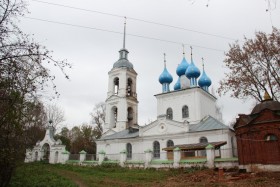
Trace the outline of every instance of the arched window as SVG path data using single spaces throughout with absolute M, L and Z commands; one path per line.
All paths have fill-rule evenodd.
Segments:
M 127 110 L 127 114 L 128 124 L 130 126 L 134 124 L 132 124 L 133 122 L 133 111 L 132 107 L 129 107 Z
M 57 163 L 58 161 L 58 154 L 59 154 L 57 150 L 55 153 L 54 163 Z
M 131 78 L 128 78 L 127 83 L 127 96 L 132 96 L 132 82 Z
M 173 117 L 173 113 L 172 108 L 168 108 L 166 113 L 166 117 L 167 119 L 171 119 L 172 121 Z
M 158 141 L 155 141 L 153 144 L 153 157 L 156 158 L 160 158 L 160 145 Z
M 35 161 L 38 161 L 38 152 L 36 150 L 35 155 Z
M 201 137 L 199 140 L 200 143 L 207 143 L 208 141 L 206 137 Z M 206 156 L 206 150 L 201 150 L 203 151 L 200 151 L 201 156 Z
M 265 141 L 277 141 L 278 139 L 276 135 L 272 134 L 267 134 L 265 137 Z
M 117 76 L 114 80 L 114 94 L 117 95 L 118 94 L 119 86 L 119 79 Z
M 201 137 L 199 141 L 201 143 L 207 143 L 208 141 L 206 137 Z
M 118 110 L 117 107 L 113 106 L 115 107 L 112 107 L 111 114 L 111 119 L 110 120 L 112 121 L 110 121 L 112 125 L 113 128 L 115 128 L 117 123 L 118 114 Z
M 167 147 L 173 147 L 174 146 L 174 142 L 172 140 L 168 140 L 167 143 Z
M 184 105 L 182 108 L 182 118 L 188 118 L 189 116 L 189 110 L 187 105 Z
M 126 146 L 127 154 L 127 159 L 131 159 L 132 157 L 132 145 L 129 143 L 128 142 Z

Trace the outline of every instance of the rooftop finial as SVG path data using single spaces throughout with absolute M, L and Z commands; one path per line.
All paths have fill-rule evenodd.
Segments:
M 192 48 L 193 50 L 192 46 L 190 46 L 191 52 L 191 62 L 192 60 Z
M 204 70 L 204 58 L 202 56 L 201 60 L 202 58 L 202 62 L 203 72 Z
M 124 17 L 124 31 L 123 44 L 123 49 L 125 49 L 125 44 L 126 30 L 126 19 L 128 18 Z
M 266 91 L 265 90 L 264 99 L 265 100 L 271 100 L 271 98 L 268 92 Z
M 164 68 L 166 68 L 166 54 L 164 52 Z
M 183 50 L 183 57 L 185 57 L 185 48 L 184 44 L 182 44 Z

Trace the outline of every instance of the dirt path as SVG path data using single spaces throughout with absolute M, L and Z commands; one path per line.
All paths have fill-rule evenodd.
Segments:
M 53 171 L 57 173 L 57 174 L 66 178 L 72 181 L 80 187 L 88 187 L 88 185 L 86 185 L 82 178 L 77 175 L 77 173 L 71 171 L 65 170 L 55 169 L 57 170 L 51 170 Z

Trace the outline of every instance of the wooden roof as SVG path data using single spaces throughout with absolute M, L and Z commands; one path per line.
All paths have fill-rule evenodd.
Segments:
M 205 150 L 206 147 L 210 144 L 216 149 L 228 143 L 225 141 L 222 141 L 218 142 L 207 142 L 203 143 L 187 144 L 175 145 L 171 147 L 168 147 L 161 149 L 167 151 L 172 151 L 176 148 L 178 147 L 182 150 Z

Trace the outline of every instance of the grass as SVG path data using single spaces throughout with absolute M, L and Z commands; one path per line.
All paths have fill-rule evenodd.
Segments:
M 10 184 L 10 186 L 15 187 L 24 186 L 28 187 L 29 186 L 43 186 L 41 187 L 48 186 L 67 186 L 72 187 L 77 186 L 73 181 L 69 180 L 68 179 L 53 172 L 48 166 L 48 164 L 39 163 L 35 163 L 33 164 L 25 164 L 17 168 L 17 169 L 14 176 L 13 174 Z
M 198 167 L 162 170 L 150 169 L 135 169 L 123 168 L 113 163 L 107 163 L 106 165 L 96 166 L 81 166 L 69 164 L 62 165 L 60 164 L 54 165 L 43 163 L 36 163 L 24 164 L 17 168 L 15 175 L 12 177 L 10 186 L 15 187 L 21 186 L 28 187 L 38 186 L 47 187 L 51 186 L 68 187 L 78 186 L 81 187 L 89 186 L 100 187 L 114 186 L 118 187 L 137 186 L 137 187 L 150 186 L 162 187 L 167 186 L 230 186 L 235 187 L 268 186 L 272 187 L 276 186 L 280 186 L 280 172 L 272 173 L 265 173 L 257 174 L 243 173 L 239 174 L 235 173 L 229 174 L 231 173 L 225 174 L 220 180 L 219 177 L 218 172 L 210 169 Z
M 163 182 L 166 177 L 170 176 L 170 172 L 152 169 L 133 169 L 117 167 L 103 166 L 97 166 L 93 167 L 87 166 L 76 166 L 65 164 L 67 165 L 56 165 L 37 163 L 31 163 L 29 164 L 25 164 L 18 168 L 16 172 L 11 181 L 10 186 L 77 186 L 78 183 L 80 187 L 81 186 L 126 186 L 130 185 L 141 186 L 150 186 L 155 183 L 159 183 Z

